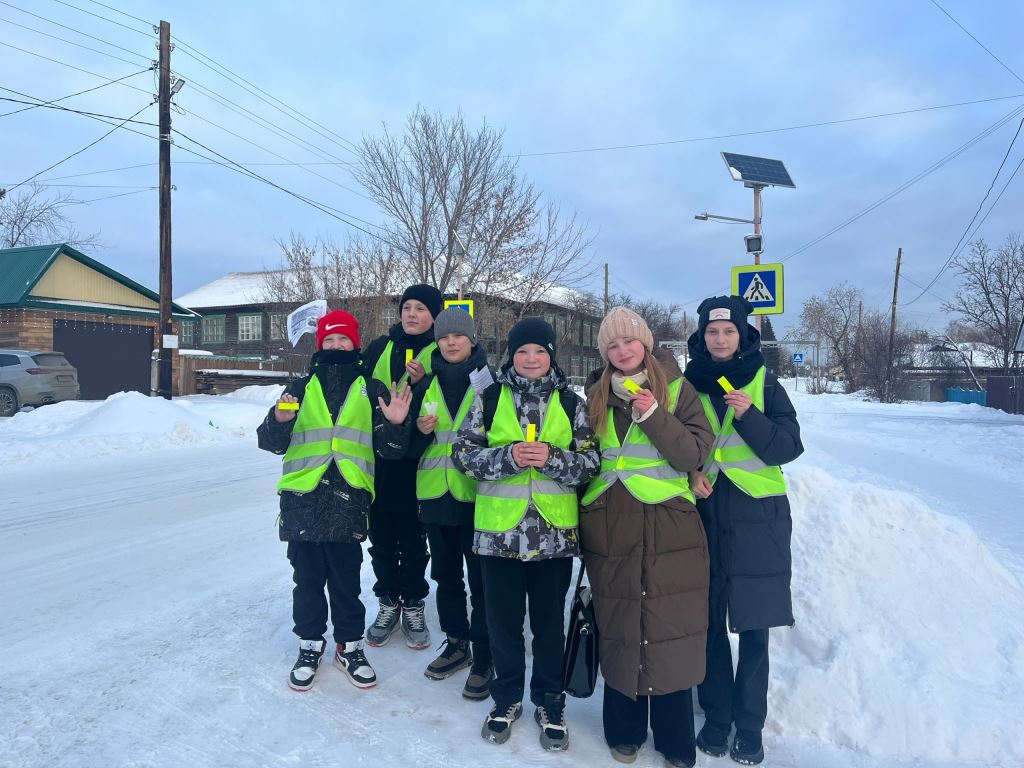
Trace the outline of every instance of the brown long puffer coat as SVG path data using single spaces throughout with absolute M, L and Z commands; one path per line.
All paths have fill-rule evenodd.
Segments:
M 586 571 L 593 593 L 598 629 L 601 670 L 607 685 L 633 699 L 638 695 L 660 695 L 686 689 L 704 680 L 705 668 L 709 574 L 708 546 L 704 528 L 694 505 L 680 497 L 655 505 L 642 504 L 619 482 L 615 482 L 604 494 L 582 510 L 580 525 L 581 545 Z M 693 387 L 684 380 L 674 414 L 661 405 L 639 426 L 673 467 L 684 472 L 700 467 L 708 454 L 715 438 Z M 614 424 L 621 441 L 631 423 L 630 406 L 611 393 L 609 403 L 614 409 Z

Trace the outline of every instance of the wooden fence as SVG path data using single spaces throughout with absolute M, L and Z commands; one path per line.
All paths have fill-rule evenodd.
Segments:
M 267 361 L 219 356 L 183 356 L 179 356 L 178 382 L 178 393 L 182 395 L 220 393 L 231 391 L 245 385 L 287 383 L 287 377 L 281 377 L 280 372 L 287 372 L 287 365 L 285 361 Z M 220 371 L 229 372 L 234 370 L 255 372 L 250 374 L 241 374 L 233 377 L 228 373 L 221 375 L 203 375 L 198 371 Z M 222 379 L 221 383 L 214 387 L 209 382 L 215 379 Z M 258 371 L 265 371 L 268 375 L 264 377 L 259 375 Z M 200 378 L 204 379 L 203 386 L 200 386 Z

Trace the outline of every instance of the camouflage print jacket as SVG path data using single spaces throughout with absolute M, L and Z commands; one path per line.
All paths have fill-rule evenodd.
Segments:
M 554 528 L 543 518 L 531 500 L 523 518 L 514 529 L 501 533 L 475 531 L 473 549 L 476 554 L 506 557 L 528 561 L 578 555 L 578 528 Z M 483 420 L 483 404 L 479 393 L 456 438 L 453 448 L 453 463 L 469 476 L 478 480 L 497 480 L 515 475 L 523 471 L 512 458 L 511 445 L 489 448 Z M 590 424 L 585 402 L 581 399 L 573 421 L 573 441 L 570 450 L 551 447 L 548 460 L 542 470 L 549 477 L 565 485 L 578 486 L 586 483 L 599 471 L 600 457 L 595 436 Z M 563 390 L 567 388 L 566 378 L 556 366 L 543 378 L 531 381 L 519 376 L 507 363 L 498 376 L 497 381 L 510 387 L 523 430 L 529 423 L 542 424 L 550 395 L 556 389 Z

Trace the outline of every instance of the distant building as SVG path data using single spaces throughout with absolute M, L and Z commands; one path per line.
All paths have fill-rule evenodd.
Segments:
M 308 336 L 298 350 L 293 350 L 287 338 L 286 316 L 300 303 L 266 301 L 267 272 L 241 272 L 228 274 L 177 298 L 176 302 L 202 317 L 183 323 L 180 334 L 182 347 L 205 350 L 224 356 L 248 356 L 265 359 L 295 357 L 295 370 L 301 370 L 310 353 L 311 343 Z M 602 316 L 580 311 L 571 305 L 571 293 L 562 288 L 545 292 L 544 300 L 531 303 L 532 314 L 542 316 L 554 327 L 559 346 L 557 358 L 564 372 L 577 384 L 602 362 L 597 347 L 597 335 Z M 479 342 L 493 364 L 501 364 L 506 353 L 505 337 L 520 307 L 517 302 L 498 296 L 481 296 L 467 292 L 466 297 L 474 299 Z M 361 323 L 364 346 L 398 322 L 398 293 L 385 297 L 358 297 L 331 303 L 353 312 Z
M 151 354 L 155 348 L 159 326 L 159 294 L 147 288 L 65 244 L 0 249 L 0 347 L 34 350 L 61 351 L 77 369 L 82 399 L 100 399 L 120 391 L 150 392 Z M 197 315 L 175 303 L 173 310 L 174 325 L 196 321 Z M 177 368 L 179 359 L 175 353 L 172 364 Z

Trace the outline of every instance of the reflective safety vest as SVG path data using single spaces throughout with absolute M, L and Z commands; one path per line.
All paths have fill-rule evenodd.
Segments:
M 733 423 L 734 411 L 730 407 L 727 411 L 724 423 L 720 423 L 717 414 L 709 396 L 704 393 L 698 393 L 703 408 L 716 436 L 712 451 L 703 470 L 713 486 L 720 470 L 724 473 L 735 486 L 751 497 L 758 498 L 786 495 L 786 485 L 781 468 L 765 464 L 736 431 Z M 764 408 L 764 384 L 766 369 L 762 365 L 752 381 L 741 389 L 751 397 L 752 406 L 763 412 Z
M 333 423 L 318 377 L 314 374 L 309 379 L 293 430 L 289 446 L 283 458 L 283 474 L 277 486 L 279 492 L 286 490 L 301 493 L 308 493 L 315 488 L 332 460 L 336 462 L 341 475 L 350 486 L 368 491 L 374 498 L 373 414 L 366 390 L 366 380 L 360 375 L 351 385 L 338 415 L 337 424 Z
M 403 373 L 397 382 L 391 376 L 391 361 L 394 344 L 393 340 L 389 340 L 374 367 L 371 378 L 381 381 L 386 387 L 390 388 L 392 383 L 397 383 L 399 390 L 409 377 L 407 372 Z M 422 364 L 426 375 L 432 375 L 431 357 L 432 353 L 437 347 L 436 342 L 431 342 L 414 358 Z
M 582 502 L 589 505 L 617 481 L 621 481 L 633 497 L 644 504 L 657 504 L 676 497 L 682 497 L 694 504 L 694 497 L 688 483 L 687 473 L 673 468 L 652 443 L 639 424 L 634 423 L 629 426 L 625 438 L 620 443 L 614 424 L 614 408 L 609 407 L 606 426 L 599 438 L 601 453 L 601 465 L 599 474 L 590 482 Z M 675 412 L 683 379 L 678 377 L 668 387 L 668 408 L 670 414 Z
M 474 526 L 480 531 L 501 532 L 512 530 L 524 518 L 531 498 L 543 518 L 556 528 L 570 528 L 578 526 L 578 501 L 574 488 L 557 482 L 532 466 L 512 476 L 495 481 L 478 481 Z M 509 387 L 503 384 L 491 428 L 487 433 L 489 447 L 498 447 L 524 441 L 525 437 Z M 563 449 L 569 449 L 573 439 L 572 426 L 560 402 L 559 392 L 555 390 L 550 397 L 538 440 Z
M 419 500 L 438 499 L 449 492 L 458 501 L 471 502 L 476 498 L 477 482 L 456 468 L 452 460 L 452 444 L 473 403 L 475 392 L 472 387 L 468 387 L 454 421 L 448 409 L 437 378 L 434 377 L 424 396 L 419 416 L 428 416 L 427 403 L 436 403 L 436 415 L 438 419 L 434 432 L 435 439 L 427 448 L 420 459 L 416 473 L 416 493 Z

